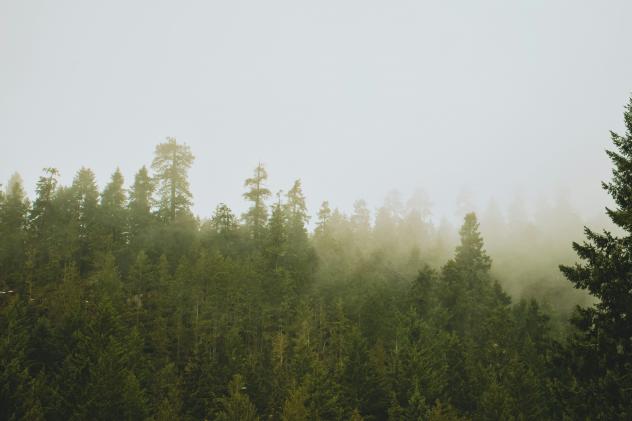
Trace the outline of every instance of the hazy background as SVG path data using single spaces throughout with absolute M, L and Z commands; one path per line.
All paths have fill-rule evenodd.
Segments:
M 419 187 L 426 190 L 434 203 L 434 214 L 453 217 L 459 192 L 467 190 L 480 210 L 492 196 L 505 208 L 519 190 L 528 202 L 566 189 L 574 205 L 587 217 L 600 213 L 607 199 L 598 182 L 609 177 L 610 164 L 603 151 L 609 144 L 608 130 L 622 130 L 622 110 L 632 89 L 632 29 L 632 1 L 310 1 L 50 1 L 0 0 L 0 178 L 4 183 L 15 170 L 22 174 L 30 195 L 43 166 L 59 167 L 66 185 L 82 165 L 93 168 L 102 187 L 118 164 L 129 183 L 140 166 L 151 163 L 154 146 L 169 135 L 189 144 L 197 158 L 190 175 L 196 213 L 207 217 L 218 202 L 225 201 L 238 213 L 245 209 L 242 184 L 259 160 L 267 165 L 272 190 L 287 189 L 300 176 L 313 214 L 323 199 L 349 211 L 355 199 L 364 198 L 372 209 L 380 205 L 389 189 L 398 188 L 405 197 Z

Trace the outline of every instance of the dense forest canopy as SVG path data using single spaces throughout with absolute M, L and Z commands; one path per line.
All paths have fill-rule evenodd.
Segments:
M 626 134 L 612 134 L 614 149 L 608 152 L 614 166 L 612 179 L 603 186 L 617 205 L 606 211 L 618 232 L 585 230 L 586 242 L 570 246 L 570 236 L 580 239 L 581 223 L 563 199 L 530 222 L 516 208 L 505 222 L 493 203 L 481 218 L 466 208 L 458 231 L 445 222 L 435 226 L 429 218 L 428 199 L 418 194 L 406 202 L 392 194 L 374 216 L 361 199 L 348 216 L 325 201 L 316 216 L 309 215 L 300 179 L 278 193 L 268 187 L 268 169 L 260 162 L 242 186 L 249 209 L 238 216 L 225 204 L 219 204 L 209 219 L 202 220 L 191 212 L 192 197 L 187 176 L 195 157 L 188 146 L 171 137 L 156 147 L 150 170 L 144 165 L 127 184 L 118 168 L 101 190 L 90 168 L 80 168 L 70 186 L 60 185 L 58 168 L 44 168 L 33 198 L 28 198 L 19 175 L 12 176 L 0 195 L 0 419 L 241 420 L 453 420 L 630 419 L 632 415 L 632 200 L 632 100 L 625 110 Z M 561 262 L 564 278 L 551 269 Z

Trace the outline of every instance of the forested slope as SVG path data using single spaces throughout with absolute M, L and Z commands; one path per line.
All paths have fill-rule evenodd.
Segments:
M 101 191 L 90 168 L 81 168 L 71 186 L 60 186 L 58 170 L 46 168 L 36 185 L 36 196 L 30 201 L 16 175 L 0 198 L 0 419 L 308 420 L 455 420 L 628 419 L 632 416 L 631 279 L 632 102 L 625 114 L 627 134 L 613 136 L 616 152 L 609 152 L 615 166 L 613 180 L 604 186 L 618 205 L 608 214 L 626 235 L 619 237 L 587 231 L 588 243 L 574 245 L 582 264 L 562 268 L 569 281 L 594 295 L 597 304 L 575 313 L 574 324 L 551 325 L 551 311 L 566 298 L 548 294 L 545 307 L 536 300 L 511 299 L 497 279 L 474 213 L 466 213 L 455 244 L 429 222 L 422 206 L 411 206 L 408 212 L 395 215 L 393 206 L 380 209 L 373 224 L 367 207 L 360 201 L 349 218 L 323 202 L 311 233 L 307 230 L 309 218 L 300 180 L 282 194 L 273 194 L 267 186 L 267 170 L 260 164 L 243 186 L 250 209 L 239 218 L 225 205 L 218 205 L 211 219 L 202 221 L 192 214 L 187 172 L 195 159 L 188 147 L 171 138 L 157 146 L 151 169 L 141 168 L 127 189 L 120 170 Z

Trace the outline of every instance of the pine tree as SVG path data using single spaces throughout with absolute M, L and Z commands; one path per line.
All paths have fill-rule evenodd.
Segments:
M 116 251 L 120 251 L 120 248 L 125 244 L 126 222 L 125 202 L 126 198 L 125 191 L 123 187 L 124 181 L 123 175 L 118 168 L 112 175 L 111 180 L 102 192 L 100 207 L 101 212 L 100 223 L 103 227 L 106 242 L 110 243 L 112 248 Z
M 250 400 L 247 394 L 243 393 L 246 388 L 243 378 L 237 374 L 232 379 L 229 385 L 228 396 L 220 399 L 221 404 L 223 408 L 218 417 L 216 418 L 220 421 L 231 421 L 235 420 L 246 421 L 255 421 L 259 420 L 254 404 Z
M 461 244 L 456 249 L 455 263 L 460 266 L 475 272 L 481 271 L 485 272 L 489 270 L 491 266 L 491 260 L 484 250 L 483 241 L 479 231 L 479 226 L 475 213 L 469 213 L 465 215 L 464 222 L 459 232 L 461 240 Z
M 238 224 L 235 216 L 227 205 L 221 202 L 216 208 L 210 222 L 211 226 L 215 232 L 223 236 L 228 236 L 237 229 Z
M 39 236 L 44 236 L 46 229 L 50 223 L 49 221 L 53 199 L 58 183 L 59 171 L 55 168 L 44 168 L 45 175 L 39 177 L 36 187 L 36 198 L 34 202 L 30 218 L 31 229 Z
M 576 288 L 586 290 L 598 300 L 593 306 L 580 308 L 573 322 L 579 331 L 570 347 L 572 370 L 579 389 L 575 391 L 576 397 L 568 408 L 577 412 L 570 412 L 578 417 L 589 417 L 595 419 L 630 419 L 632 415 L 632 326 L 630 319 L 632 315 L 632 97 L 626 107 L 624 115 L 626 133 L 622 135 L 611 132 L 612 141 L 616 149 L 606 152 L 614 164 L 612 181 L 602 184 L 617 206 L 613 209 L 607 208 L 606 212 L 614 224 L 622 230 L 622 236 L 617 236 L 608 231 L 601 233 L 585 228 L 587 240 L 581 244 L 573 242 L 573 247 L 581 261 L 573 266 L 560 266 L 561 271 Z
M 26 232 L 28 220 L 29 202 L 23 188 L 21 177 L 16 172 L 8 182 L 6 195 L 4 195 L 5 200 L 0 205 L 0 269 L 0 285 L 5 285 L 11 288 L 23 287 L 20 282 L 23 277 L 22 268 L 25 257 L 26 247 Z
M 181 419 L 182 405 L 181 381 L 177 373 L 174 363 L 169 363 L 158 371 L 154 377 L 154 391 L 153 396 L 156 400 L 154 407 L 154 418 L 158 421 L 169 421 L 177 419 Z
M 301 180 L 296 180 L 290 190 L 286 194 L 287 202 L 285 206 L 287 210 L 290 229 L 293 235 L 301 238 L 306 237 L 306 225 L 309 220 L 306 204 L 306 200 L 302 190 Z
M 414 389 L 409 399 L 408 406 L 406 411 L 407 415 L 407 419 L 414 420 L 420 420 L 427 419 L 429 410 L 427 403 L 425 398 L 421 392 L 418 384 L 416 384 Z
M 98 204 L 99 195 L 94 174 L 90 169 L 82 167 L 77 173 L 73 181 L 71 189 L 74 201 L 73 227 L 75 228 L 77 237 L 76 239 L 78 248 L 76 258 L 79 265 L 80 272 L 84 275 L 92 265 L 94 252 L 100 244 L 98 244 L 97 232 Z
M 281 416 L 281 421 L 305 421 L 309 420 L 308 413 L 305 404 L 307 397 L 302 387 L 297 387 L 290 390 L 289 394 L 284 404 Z
M 253 177 L 245 180 L 244 185 L 249 190 L 242 196 L 252 203 L 251 207 L 243 217 L 251 232 L 252 237 L 257 240 L 261 239 L 264 226 L 267 220 L 268 216 L 267 210 L 265 202 L 271 195 L 270 190 L 265 186 L 268 176 L 263 164 L 259 163 L 255 169 Z
M 159 214 L 166 220 L 173 222 L 179 214 L 189 215 L 190 210 L 192 195 L 189 189 L 189 183 L 187 177 L 187 173 L 194 159 L 190 149 L 186 144 L 178 144 L 175 138 L 169 136 L 166 141 L 156 146 L 154 159 L 152 163 L 152 168 L 155 172 L 155 179 L 158 185 L 159 201 Z
M 332 215 L 332 212 L 328 201 L 324 201 L 321 205 L 318 214 L 318 220 L 316 226 L 315 232 L 315 236 L 326 236 L 327 228 L 328 223 Z
M 475 213 L 470 213 L 465 216 L 463 225 L 460 230 L 461 243 L 456 247 L 455 257 L 446 264 L 442 270 L 443 281 L 440 288 L 440 295 L 442 303 L 448 311 L 448 319 L 446 328 L 460 335 L 474 335 L 477 330 L 481 328 L 485 312 L 492 310 L 491 302 L 494 295 L 494 290 L 492 281 L 489 271 L 491 267 L 491 259 L 486 253 L 483 246 L 483 240 L 479 232 L 479 226 Z
M 153 180 L 149 176 L 147 169 L 143 166 L 135 175 L 134 184 L 129 192 L 128 213 L 129 222 L 128 220 L 130 242 L 136 242 L 142 235 L 146 233 L 153 219 L 152 210 L 154 205 L 153 200 L 153 195 L 155 188 Z
M 275 271 L 283 264 L 286 259 L 286 255 L 288 250 L 287 215 L 280 200 L 280 192 L 279 195 L 278 202 L 273 205 L 272 210 L 272 214 L 269 223 L 269 232 L 267 241 L 266 254 L 269 260 L 271 266 Z
M 36 185 L 36 196 L 29 217 L 29 247 L 33 262 L 32 266 L 42 267 L 51 259 L 51 254 L 55 253 L 55 232 L 56 228 L 55 219 L 54 199 L 58 188 L 58 183 L 59 171 L 54 168 L 44 168 L 44 175 L 40 176 Z M 38 270 L 37 280 L 51 280 L 55 275 L 51 270 Z M 29 285 L 30 290 L 33 285 Z

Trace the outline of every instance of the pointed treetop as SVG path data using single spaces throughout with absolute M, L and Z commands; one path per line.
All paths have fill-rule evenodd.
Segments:
M 488 270 L 491 266 L 491 259 L 486 253 L 484 249 L 484 243 L 479 230 L 479 224 L 475 213 L 472 212 L 465 215 L 463 224 L 459 232 L 461 240 L 460 244 L 456 249 L 455 263 L 462 264 L 472 268 L 483 270 Z
M 623 136 L 611 131 L 611 137 L 617 151 L 610 150 L 606 151 L 615 166 L 612 171 L 613 177 L 611 181 L 606 183 L 602 183 L 603 188 L 611 195 L 617 205 L 617 209 L 607 209 L 607 213 L 614 223 L 627 231 L 632 233 L 632 99 L 631 97 L 624 111 L 624 120 L 626 128 L 626 132 Z

